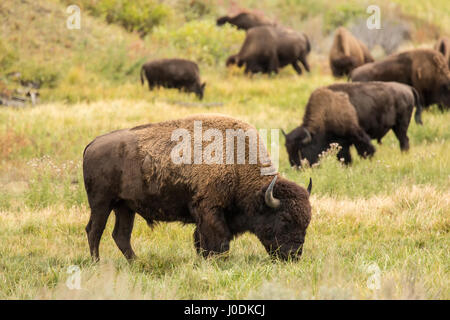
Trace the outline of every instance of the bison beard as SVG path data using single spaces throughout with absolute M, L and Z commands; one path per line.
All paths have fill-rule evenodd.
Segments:
M 96 138 L 86 147 L 83 157 L 83 170 L 85 186 L 91 211 L 90 219 L 86 229 L 91 255 L 95 261 L 99 259 L 99 243 L 110 212 L 114 210 L 116 218 L 113 237 L 117 245 L 128 260 L 136 258 L 130 242 L 136 212 L 151 225 L 155 221 L 176 221 L 195 224 L 194 243 L 198 252 L 206 257 L 212 254 L 222 253 L 228 250 L 231 239 L 247 231 L 255 234 L 263 244 L 269 254 L 286 259 L 300 257 L 307 227 L 311 217 L 309 194 L 311 187 L 307 190 L 277 175 L 267 176 L 261 175 L 262 163 L 249 164 L 249 154 L 245 156 L 245 164 L 173 164 L 170 154 L 177 142 L 172 140 L 172 131 L 183 128 L 193 133 L 194 121 L 202 121 L 203 130 L 216 129 L 225 134 L 226 129 L 256 130 L 252 126 L 232 118 L 216 115 L 199 115 L 183 119 L 140 126 L 135 128 L 115 131 Z

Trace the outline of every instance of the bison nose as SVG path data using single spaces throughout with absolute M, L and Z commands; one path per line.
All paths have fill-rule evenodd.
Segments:
M 277 258 L 286 261 L 297 261 L 301 258 L 303 245 L 302 243 L 300 246 L 296 247 L 284 248 L 282 247 L 275 251 L 272 251 L 271 254 L 273 258 Z

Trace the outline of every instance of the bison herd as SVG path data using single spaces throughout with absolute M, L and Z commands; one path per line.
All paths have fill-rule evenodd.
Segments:
M 112 132 L 96 138 L 85 149 L 83 157 L 84 180 L 92 215 L 86 228 L 92 258 L 98 261 L 100 239 L 111 211 L 116 215 L 113 238 L 125 257 L 130 260 L 136 258 L 130 243 L 135 213 L 140 214 L 150 226 L 156 221 L 179 221 L 196 225 L 193 237 L 197 252 L 204 256 L 227 252 L 231 239 L 245 232 L 255 233 L 270 255 L 286 259 L 300 257 L 311 214 L 309 198 L 312 183 L 305 189 L 281 177 L 277 172 L 267 175 L 261 175 L 261 169 L 267 165 L 261 161 L 241 165 L 193 163 L 173 163 L 171 153 L 176 144 L 172 136 L 173 130 L 182 129 L 193 135 L 196 121 L 202 121 L 203 130 L 210 129 L 225 135 L 227 129 L 242 130 L 255 129 L 247 123 L 221 115 L 199 115 L 181 119 L 151 124 Z M 376 139 L 379 143 L 391 128 L 399 142 L 401 151 L 409 150 L 408 127 L 415 107 L 414 118 L 417 124 L 422 124 L 421 109 L 436 103 L 443 109 L 450 107 L 450 38 L 442 37 L 433 49 L 416 49 L 391 55 L 376 62 L 366 46 L 342 26 L 336 30 L 329 56 L 330 69 L 334 77 L 346 76 L 351 82 L 334 84 L 314 90 L 307 103 L 302 124 L 288 133 L 282 131 L 291 166 L 298 167 L 306 160 L 311 164 L 318 162 L 319 155 L 333 143 L 340 144 L 338 158 L 348 165 L 352 161 L 349 148 L 354 145 L 360 157 L 371 157 L 376 150 L 371 140 Z M 260 15 L 245 11 L 233 16 L 224 16 L 216 20 L 218 26 L 228 23 L 246 31 L 246 36 L 239 52 L 226 59 L 226 66 L 235 65 L 245 68 L 245 73 L 278 73 L 279 69 L 290 64 L 298 74 L 310 70 L 307 58 L 312 49 L 307 35 L 282 26 Z M 182 59 L 163 59 L 151 61 L 143 65 L 140 73 L 142 85 L 146 77 L 150 90 L 160 86 L 193 92 L 202 100 L 206 82 L 201 83 L 199 69 L 195 62 Z

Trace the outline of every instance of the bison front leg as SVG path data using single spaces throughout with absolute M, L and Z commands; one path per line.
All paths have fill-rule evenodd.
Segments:
M 310 67 L 307 60 L 306 56 L 303 56 L 299 58 L 299 60 L 303 65 L 306 71 L 309 72 L 310 72 Z
M 350 151 L 350 145 L 345 143 L 346 144 L 341 144 L 341 149 L 338 153 L 337 156 L 339 161 L 343 161 L 346 164 L 350 164 L 352 161 L 352 159 Z
M 376 150 L 371 141 L 370 137 L 360 128 L 358 128 L 354 133 L 352 136 L 352 141 L 356 148 L 359 155 L 364 158 L 372 156 L 375 152 Z
M 224 253 L 229 250 L 229 243 L 232 237 L 224 218 L 222 210 L 218 209 L 206 209 L 196 208 L 194 210 L 197 222 L 197 226 L 194 232 L 194 244 L 198 253 L 206 257 L 216 254 Z
M 300 76 L 302 73 L 302 71 L 300 67 L 296 61 L 295 60 L 292 64 L 293 67 Z

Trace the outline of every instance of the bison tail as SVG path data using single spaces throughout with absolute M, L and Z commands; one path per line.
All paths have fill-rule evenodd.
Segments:
M 141 84 L 144 85 L 144 76 L 143 75 L 144 71 L 144 67 L 142 67 L 140 72 L 140 76 Z
M 309 54 L 311 50 L 311 45 L 308 37 L 305 33 L 306 45 L 306 49 L 308 54 Z
M 421 98 L 419 94 L 415 88 L 411 87 L 414 97 L 415 102 L 416 110 L 414 117 L 415 118 L 415 122 L 420 125 L 423 125 L 422 118 L 421 120 L 421 115 L 423 108 L 422 101 L 421 103 Z

